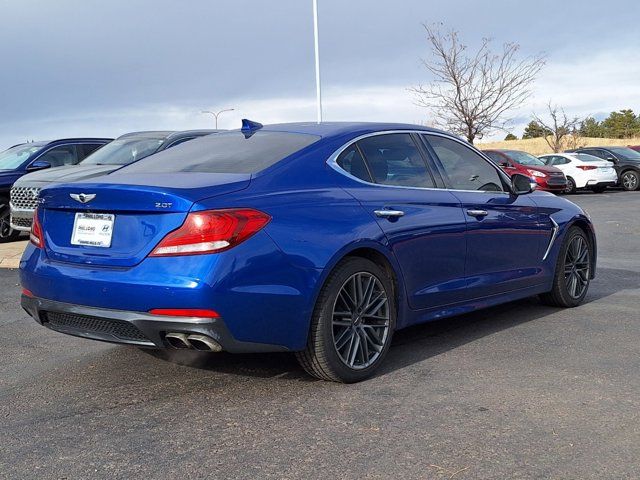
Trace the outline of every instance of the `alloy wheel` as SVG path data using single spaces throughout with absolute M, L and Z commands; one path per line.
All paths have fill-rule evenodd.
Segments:
M 626 172 L 622 177 L 622 183 L 625 189 L 630 191 L 632 190 L 636 190 L 638 186 L 638 176 L 632 172 Z
M 349 277 L 342 286 L 335 300 L 332 315 L 332 329 L 334 346 L 342 362 L 350 368 L 357 370 L 366 368 L 373 364 L 379 357 L 387 341 L 390 325 L 390 311 L 387 293 L 379 279 L 371 273 L 365 272 L 359 272 Z
M 589 248 L 587 242 L 583 236 L 575 236 L 571 241 L 566 251 L 564 273 L 565 283 L 567 291 L 572 298 L 576 299 L 581 297 L 588 286 L 590 273 L 590 259 Z
M 572 179 L 568 178 L 567 179 L 567 183 L 565 189 L 565 193 L 573 193 L 575 188 L 575 185 Z

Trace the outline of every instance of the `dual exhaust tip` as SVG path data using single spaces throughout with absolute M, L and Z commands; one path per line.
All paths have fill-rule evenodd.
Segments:
M 173 348 L 180 349 L 194 349 L 199 351 L 214 352 L 218 352 L 222 351 L 222 346 L 217 342 L 208 336 L 200 334 L 189 334 L 172 332 L 166 334 L 165 337 L 167 341 Z

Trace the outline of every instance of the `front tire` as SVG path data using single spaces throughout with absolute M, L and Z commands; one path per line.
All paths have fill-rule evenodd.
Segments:
M 572 177 L 567 177 L 567 184 L 565 188 L 564 193 L 569 194 L 574 194 L 576 191 L 576 184 Z
M 633 191 L 637 190 L 640 185 L 640 174 L 632 170 L 627 171 L 623 172 L 620 178 L 620 183 L 624 190 L 629 191 Z
M 363 258 L 347 257 L 334 270 L 326 281 L 316 302 L 307 343 L 305 350 L 296 353 L 297 358 L 302 367 L 310 374 L 318 378 L 331 381 L 349 383 L 357 382 L 370 377 L 381 364 L 389 348 L 396 323 L 396 306 L 393 293 L 392 281 L 383 269 L 371 261 Z
M 7 207 L 2 210 L 0 214 L 0 243 L 7 243 L 15 240 L 19 237 L 21 232 L 12 229 L 10 225 L 10 209 Z
M 590 243 L 584 231 L 578 227 L 571 227 L 566 236 L 561 247 L 556 264 L 552 290 L 540 296 L 541 300 L 548 305 L 560 307 L 574 307 L 582 303 L 588 291 L 592 269 L 592 255 Z

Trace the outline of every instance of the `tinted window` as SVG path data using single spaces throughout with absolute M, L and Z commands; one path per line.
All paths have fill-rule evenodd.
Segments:
M 356 145 L 354 144 L 341 153 L 337 160 L 337 164 L 348 173 L 364 181 L 371 182 L 372 180 L 364 161 Z
M 64 146 L 56 147 L 48 151 L 38 158 L 39 161 L 45 161 L 51 164 L 51 167 L 56 167 L 75 164 L 79 162 L 77 155 L 75 145 L 66 145 Z
M 83 165 L 125 165 L 146 157 L 156 152 L 163 142 L 165 138 L 154 138 L 126 137 L 124 138 L 116 139 L 95 152 L 82 162 Z
M 595 156 L 601 159 L 606 159 L 612 157 L 612 155 L 607 153 L 601 150 L 591 149 L 589 150 L 582 150 L 582 152 L 587 154 L 590 155 Z
M 159 153 L 125 168 L 122 172 L 166 173 L 179 172 L 235 173 L 255 173 L 261 171 L 294 153 L 318 141 L 320 137 L 315 135 L 259 130 L 248 138 L 238 131 L 205 136 Z
M 82 144 L 76 146 L 78 153 L 79 162 L 85 158 L 104 145 L 105 144 Z
M 385 134 L 366 138 L 358 142 L 359 146 L 363 153 L 370 171 L 376 183 L 388 185 L 430 188 L 435 186 L 426 166 L 423 158 L 413 140 L 409 134 Z
M 592 155 L 584 153 L 576 153 L 572 155 L 576 157 L 580 160 L 584 162 L 600 162 L 603 160 L 602 159 Z
M 177 140 L 176 140 L 167 147 L 166 148 L 168 149 L 193 139 L 197 137 L 185 137 Z
M 484 153 L 490 158 L 498 164 L 503 166 L 508 164 L 507 159 L 500 154 L 496 152 L 489 152 L 485 151 Z
M 628 160 L 640 161 L 640 153 L 630 148 L 624 147 L 610 147 L 609 150 L 621 158 Z
M 462 190 L 503 191 L 503 186 L 500 175 L 492 165 L 471 149 L 456 141 L 444 137 L 425 135 L 440 160 L 452 188 Z

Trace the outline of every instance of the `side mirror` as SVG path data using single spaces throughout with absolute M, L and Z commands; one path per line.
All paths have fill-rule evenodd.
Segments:
M 537 188 L 537 184 L 529 177 L 525 175 L 519 174 L 514 174 L 511 178 L 511 189 L 514 194 L 519 195 L 528 194 L 532 192 Z
M 27 167 L 27 171 L 35 171 L 49 168 L 51 167 L 51 163 L 47 161 L 43 160 L 36 160 Z

